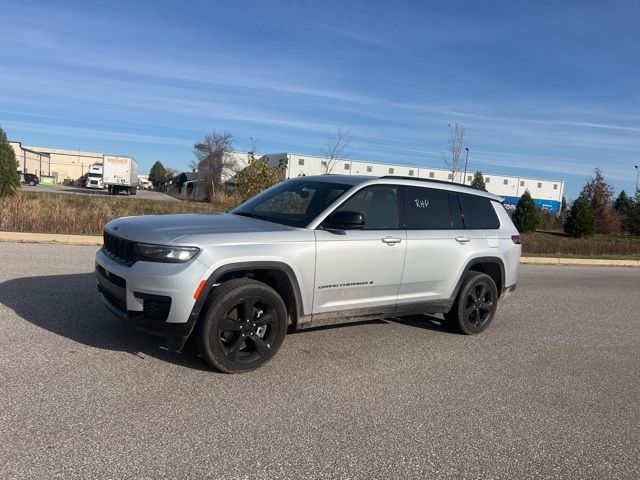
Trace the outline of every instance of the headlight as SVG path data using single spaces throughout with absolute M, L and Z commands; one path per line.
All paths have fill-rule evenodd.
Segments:
M 200 250 L 198 247 L 179 247 L 142 244 L 137 244 L 137 251 L 139 259 L 143 261 L 149 261 L 173 263 L 183 263 L 188 261 L 194 257 Z

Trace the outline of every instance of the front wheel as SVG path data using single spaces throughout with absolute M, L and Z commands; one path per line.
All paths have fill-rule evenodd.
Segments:
M 467 275 L 464 280 L 457 297 L 450 311 L 444 315 L 446 322 L 454 329 L 462 333 L 470 335 L 479 333 L 486 329 L 491 322 L 496 312 L 498 299 L 497 288 L 494 281 L 489 275 L 480 272 L 470 271 Z
M 215 368 L 226 373 L 241 373 L 260 367 L 273 357 L 283 342 L 287 328 L 287 311 L 283 301 L 276 291 L 264 283 L 244 278 L 231 280 L 215 288 L 208 302 L 209 306 L 199 326 L 197 340 L 200 353 Z

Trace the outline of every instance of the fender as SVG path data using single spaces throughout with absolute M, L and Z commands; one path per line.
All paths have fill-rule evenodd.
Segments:
M 214 270 L 207 280 L 198 298 L 195 303 L 189 318 L 188 322 L 194 324 L 203 309 L 211 291 L 218 282 L 224 275 L 238 271 L 251 270 L 276 270 L 284 273 L 289 281 L 292 288 L 295 301 L 295 307 L 296 317 L 299 318 L 304 315 L 303 303 L 299 285 L 297 278 L 292 268 L 287 263 L 272 261 L 252 261 L 250 262 L 239 262 L 224 265 Z
M 465 266 L 461 274 L 454 290 L 453 294 L 451 298 L 455 300 L 462 285 L 464 278 L 469 271 L 471 271 L 474 265 L 483 264 L 497 264 L 500 269 L 501 286 L 504 290 L 505 274 L 505 270 L 504 263 L 502 259 L 498 257 L 491 257 L 485 256 L 471 259 Z M 499 296 L 502 292 L 498 292 Z

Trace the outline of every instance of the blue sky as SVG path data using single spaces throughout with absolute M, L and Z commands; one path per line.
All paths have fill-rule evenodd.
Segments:
M 157 160 L 181 170 L 193 159 L 192 144 L 209 131 L 226 130 L 235 134 L 237 150 L 247 149 L 250 137 L 259 138 L 261 152 L 288 151 L 318 154 L 330 131 L 339 125 L 352 131 L 351 158 L 443 167 L 441 153 L 446 147 L 449 122 L 464 124 L 470 153 L 468 169 L 567 180 L 567 196 L 573 199 L 597 164 L 616 190 L 634 191 L 636 165 L 640 162 L 640 4 L 636 1 L 436 2 L 276 1 L 38 2 L 0 0 L 3 27 L 0 31 L 0 123 L 11 138 L 29 144 L 135 155 L 145 171 Z

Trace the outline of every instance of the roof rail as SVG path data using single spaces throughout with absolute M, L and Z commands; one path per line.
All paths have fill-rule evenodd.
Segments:
M 391 179 L 412 180 L 438 184 L 451 185 L 469 188 L 470 189 L 482 191 L 488 191 L 485 189 L 479 189 L 472 187 L 469 185 L 456 182 L 424 178 L 420 178 L 411 176 L 389 175 L 385 175 L 378 178 L 385 179 Z

